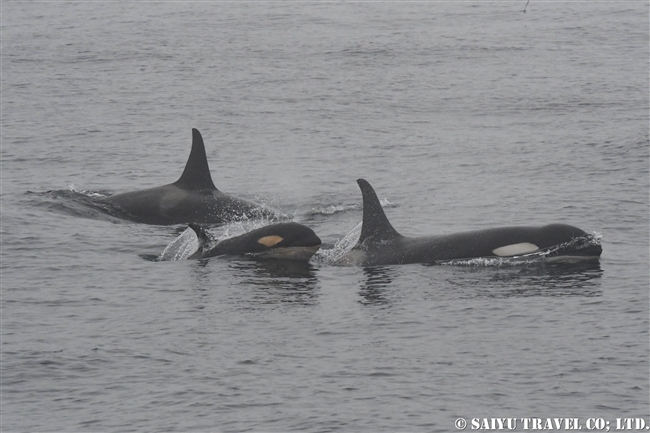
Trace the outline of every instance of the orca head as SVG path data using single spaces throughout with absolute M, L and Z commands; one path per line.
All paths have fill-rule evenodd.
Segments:
M 543 242 L 544 246 L 548 246 L 557 245 L 568 242 L 576 238 L 579 238 L 587 236 L 586 232 L 576 227 L 570 225 L 557 223 L 544 226 L 541 230 L 544 241 Z
M 589 234 L 578 228 L 570 225 L 562 224 L 550 224 L 542 228 L 546 242 L 553 244 L 546 257 L 550 261 L 570 261 L 598 260 L 602 253 L 602 247 L 599 236 L 593 234 Z
M 201 134 L 196 128 L 192 129 L 193 138 L 191 151 L 184 170 L 180 178 L 172 184 L 182 189 L 189 190 L 217 190 L 212 180 L 206 154 L 204 143 Z
M 285 223 L 277 223 L 254 230 L 240 237 L 239 246 L 243 253 L 251 254 L 256 257 L 308 261 L 319 249 L 321 245 L 321 240 L 311 228 L 294 222 L 289 222 Z
M 599 237 L 591 235 L 576 227 L 565 224 L 550 224 L 537 229 L 522 242 L 509 244 L 500 246 L 492 251 L 495 256 L 504 257 L 509 257 L 532 254 L 538 254 L 553 261 L 568 260 L 586 260 L 597 259 L 602 253 Z
M 365 179 L 358 179 L 357 182 L 362 192 L 363 204 L 363 216 L 361 233 L 357 245 L 352 249 L 359 249 L 370 243 L 382 243 L 389 242 L 401 236 L 393 227 L 387 218 L 376 194 L 371 185 Z
M 188 258 L 203 258 L 226 255 L 247 255 L 259 258 L 284 259 L 303 261 L 308 261 L 319 249 L 321 245 L 321 239 L 309 227 L 293 222 L 287 223 L 277 223 L 248 232 L 241 235 L 223 240 L 214 245 L 214 239 L 203 227 L 197 224 L 190 224 L 189 228 L 193 230 L 198 240 L 197 247 L 194 252 Z

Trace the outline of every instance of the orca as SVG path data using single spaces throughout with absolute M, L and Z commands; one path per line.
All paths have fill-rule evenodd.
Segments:
M 187 259 L 202 259 L 212 257 L 228 255 L 245 255 L 257 258 L 272 259 L 283 259 L 301 261 L 308 261 L 319 249 L 321 245 L 321 240 L 311 228 L 294 222 L 286 222 L 269 225 L 246 233 L 241 235 L 223 240 L 213 245 L 212 238 L 201 225 L 192 223 L 188 226 L 193 230 L 198 238 L 198 249 L 192 254 Z
M 504 227 L 446 235 L 423 237 L 407 237 L 398 233 L 388 220 L 372 186 L 365 179 L 357 179 L 363 198 L 363 217 L 360 238 L 354 247 L 337 260 L 337 264 L 370 266 L 377 265 L 424 263 L 441 263 L 447 261 L 481 258 L 511 258 L 530 255 L 535 255 L 549 260 L 563 258 L 569 261 L 586 260 L 597 260 L 601 254 L 602 248 L 599 241 L 579 228 L 564 224 L 553 224 L 536 227 Z
M 218 190 L 212 180 L 207 160 L 204 143 L 200 132 L 196 129 L 192 129 L 193 138 L 191 151 L 185 168 L 180 178 L 175 182 L 167 185 L 109 196 L 102 200 L 115 209 L 116 216 L 139 223 L 159 225 L 166 225 L 196 223 L 216 224 L 253 218 L 275 218 L 279 216 L 276 212 L 248 201 L 233 197 Z

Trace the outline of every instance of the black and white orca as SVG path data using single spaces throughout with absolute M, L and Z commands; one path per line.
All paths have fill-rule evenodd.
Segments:
M 180 178 L 172 184 L 109 196 L 102 200 L 117 209 L 117 216 L 139 223 L 163 225 L 198 223 L 215 224 L 253 218 L 273 218 L 279 216 L 276 212 L 245 200 L 233 197 L 218 190 L 212 180 L 207 160 L 204 143 L 200 132 L 196 129 L 192 129 L 193 136 L 192 147 L 186 166 Z
M 576 240 L 589 239 L 589 235 L 581 229 L 565 224 L 554 224 L 536 227 L 504 227 L 446 235 L 425 237 L 407 237 L 400 234 L 394 229 L 387 218 L 374 190 L 365 179 L 356 180 L 363 195 L 363 217 L 361 233 L 357 244 L 340 259 L 336 264 L 347 265 L 376 265 L 422 263 L 436 263 L 448 261 L 478 258 L 508 258 L 535 254 L 548 259 L 587 260 L 597 260 L 601 254 L 602 248 L 599 242 L 576 242 Z
M 198 250 L 189 255 L 188 259 L 198 259 L 228 255 L 245 255 L 257 258 L 271 259 L 281 259 L 303 261 L 307 261 L 317 252 L 321 245 L 321 240 L 309 227 L 293 222 L 286 222 L 269 225 L 246 233 L 241 235 L 223 240 L 213 245 L 212 239 L 202 226 L 195 224 L 189 224 L 190 228 L 195 232 L 198 239 Z

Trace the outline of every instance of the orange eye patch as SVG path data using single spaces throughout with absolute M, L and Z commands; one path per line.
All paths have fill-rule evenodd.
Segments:
M 275 235 L 270 235 L 272 236 L 267 236 L 260 238 L 257 242 L 268 247 L 271 247 L 277 244 L 283 240 L 283 238 L 279 236 Z

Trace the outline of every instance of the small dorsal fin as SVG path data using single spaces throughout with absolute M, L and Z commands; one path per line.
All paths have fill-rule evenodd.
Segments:
M 198 224 L 194 223 L 190 223 L 189 226 L 196 234 L 199 241 L 199 248 L 202 248 L 209 244 L 212 239 L 211 237 L 205 229 L 205 228 Z
M 186 166 L 180 178 L 173 184 L 183 189 L 196 190 L 206 189 L 217 190 L 211 178 L 210 172 L 208 164 L 203 140 L 200 132 L 196 129 L 192 129 L 193 136 L 192 147 Z
M 392 227 L 383 210 L 379 200 L 372 186 L 365 179 L 358 179 L 357 182 L 361 190 L 363 199 L 363 219 L 361 233 L 358 243 L 360 245 L 368 239 L 372 239 L 373 242 L 378 242 L 390 240 L 402 236 Z

